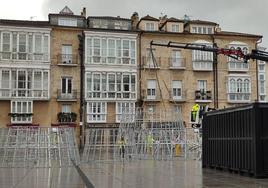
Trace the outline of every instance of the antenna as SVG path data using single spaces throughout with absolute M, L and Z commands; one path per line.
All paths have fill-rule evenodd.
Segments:
M 36 16 L 30 16 L 30 20 L 32 21 Z

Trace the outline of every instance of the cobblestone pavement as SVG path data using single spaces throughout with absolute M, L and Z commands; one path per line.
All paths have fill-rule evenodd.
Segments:
M 159 161 L 143 160 L 143 161 L 104 163 L 81 164 L 80 168 L 96 188 L 136 188 L 166 188 L 170 187 L 183 188 L 233 188 L 268 188 L 268 179 L 256 179 L 227 172 L 224 172 L 212 169 L 202 169 L 200 161 L 190 160 L 185 161 L 181 160 L 167 161 Z M 21 168 L 0 168 L 0 187 L 7 188 L 52 188 L 79 188 L 86 187 L 81 177 L 74 167 L 67 168 L 32 168 L 27 169 Z

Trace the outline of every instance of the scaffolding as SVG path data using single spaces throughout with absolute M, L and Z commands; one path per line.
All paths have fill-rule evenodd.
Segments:
M 133 113 L 125 112 L 122 116 L 120 124 L 118 128 L 103 128 L 91 127 L 86 130 L 86 138 L 84 150 L 82 158 L 82 162 L 105 161 L 119 161 L 144 160 L 148 159 L 155 160 L 164 160 L 185 159 L 189 157 L 193 157 L 197 158 L 196 152 L 200 152 L 201 140 L 196 138 L 196 134 L 189 134 L 189 132 L 193 132 L 193 129 L 186 129 L 180 112 L 168 110 L 156 112 L 145 111 L 140 108 Z M 188 134 L 190 139 L 187 138 Z
M 35 127 L 29 127 L 17 126 L 19 127 L 0 128 L 0 167 L 41 167 L 72 166 L 72 160 L 75 164 L 79 164 L 79 155 L 78 148 L 76 143 L 75 134 L 74 128 L 68 127 L 57 127 L 53 128 Z

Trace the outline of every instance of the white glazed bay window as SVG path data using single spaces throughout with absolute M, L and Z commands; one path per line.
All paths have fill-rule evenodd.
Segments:
M 228 82 L 228 101 L 233 102 L 248 102 L 250 101 L 251 89 L 251 82 L 249 77 L 229 77 Z
M 107 103 L 105 102 L 88 102 L 87 105 L 87 122 L 92 123 L 92 122 L 97 123 L 104 123 L 106 122 L 107 108 Z
M 92 98 L 113 99 L 111 100 L 120 99 L 136 99 L 136 77 L 137 77 L 136 73 L 132 73 L 112 72 L 90 72 L 86 73 L 86 97 L 88 98 Z
M 86 64 L 119 64 L 132 65 L 136 65 L 136 41 L 133 39 L 124 39 L 113 37 L 86 37 Z
M 37 99 L 44 98 L 48 99 L 49 95 L 49 70 L 22 69 L 13 70 L 7 69 L 0 69 L 0 97 L 7 98 L 35 98 Z
M 236 59 L 231 57 L 228 57 L 228 65 L 229 71 L 247 71 L 249 69 L 249 65 L 248 62 L 243 62 L 245 61 L 241 58 Z M 247 46 L 237 45 L 229 45 L 229 48 L 232 50 L 241 50 L 244 54 L 248 54 L 248 50 L 249 50 Z
M 10 32 L 2 31 L 4 32 L 0 32 L 0 39 L 1 43 L 0 48 L 0 60 L 21 60 L 38 61 L 49 62 L 49 54 L 50 38 L 49 34 L 45 33 L 24 32 L 20 32 L 14 31 Z
M 192 53 L 193 68 L 194 70 L 207 71 L 212 71 L 213 65 L 212 67 L 213 59 L 213 53 L 211 52 L 197 50 L 193 50 Z M 198 45 L 201 45 L 212 46 L 212 44 L 205 41 L 198 41 L 194 42 Z
M 135 103 L 133 102 L 117 102 L 116 105 L 116 122 L 119 123 L 122 119 L 123 121 L 125 120 L 121 118 L 127 118 L 128 122 L 130 120 L 134 120 L 135 110 Z
M 33 103 L 32 101 L 11 101 L 11 123 L 32 123 Z

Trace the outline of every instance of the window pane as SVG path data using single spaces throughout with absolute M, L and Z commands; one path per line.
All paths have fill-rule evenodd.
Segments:
M 42 45 L 41 47 L 42 43 L 42 36 L 40 35 L 35 35 L 35 52 L 38 53 L 42 53 Z

